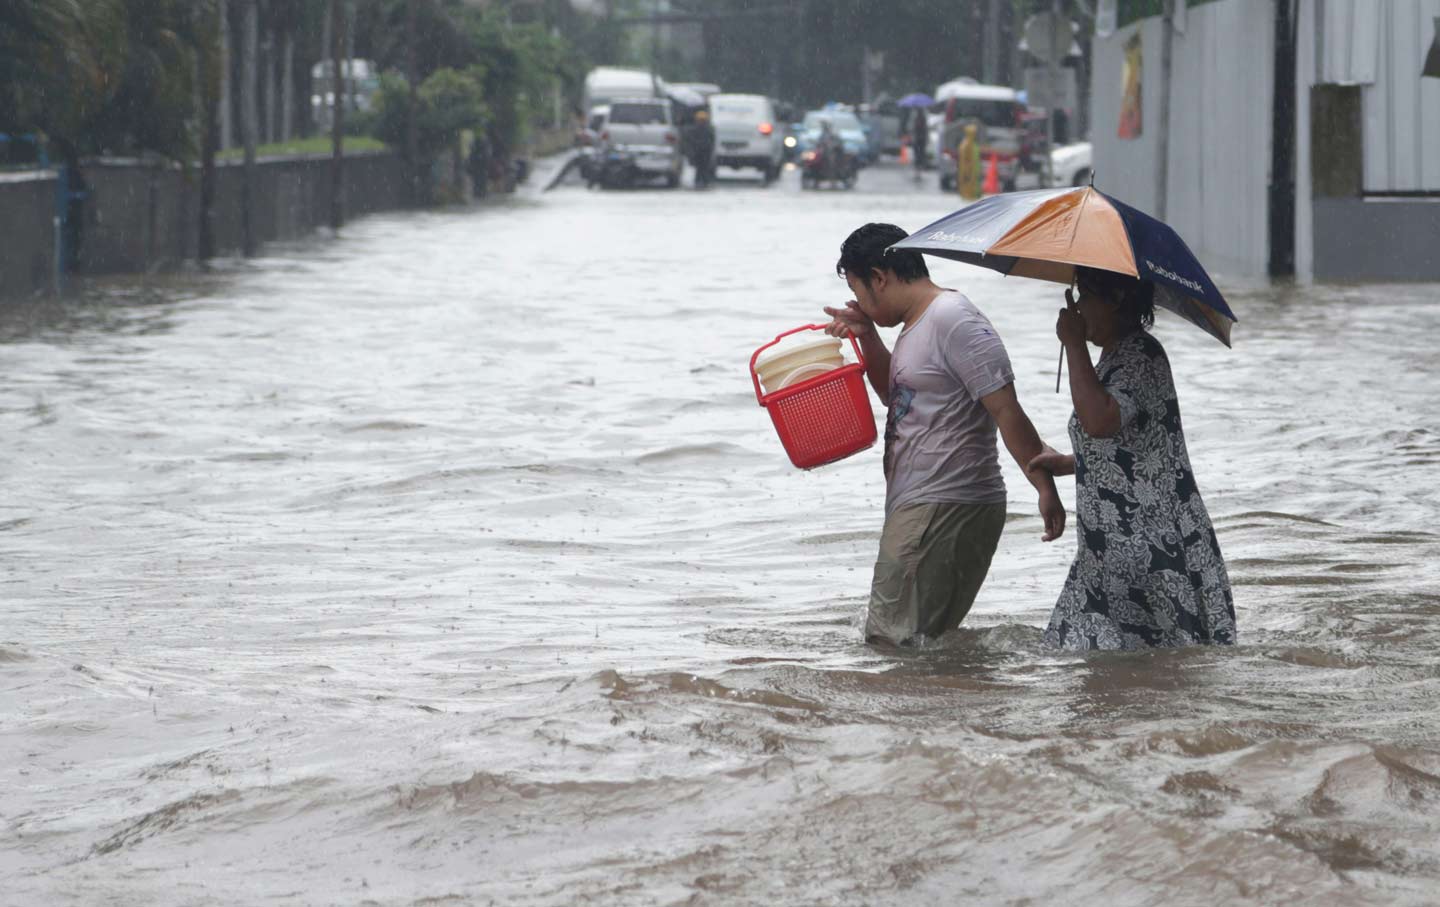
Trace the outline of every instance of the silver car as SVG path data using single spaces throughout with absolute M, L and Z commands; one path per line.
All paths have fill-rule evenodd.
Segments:
M 631 155 L 636 168 L 642 177 L 663 178 L 667 186 L 673 188 L 679 185 L 683 167 L 683 158 L 680 150 L 678 129 L 672 122 L 669 101 L 650 99 L 629 99 L 612 101 L 601 137 L 601 147 Z

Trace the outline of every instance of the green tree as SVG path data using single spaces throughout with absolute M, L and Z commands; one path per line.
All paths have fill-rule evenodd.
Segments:
M 476 66 L 463 70 L 444 68 L 436 70 L 420 85 L 417 94 L 418 107 L 416 113 L 419 152 L 425 161 L 432 161 L 440 152 L 455 145 L 463 129 L 479 130 L 485 127 L 489 118 L 484 91 L 484 68 Z M 409 100 L 408 84 L 397 73 L 386 73 L 382 78 L 377 103 L 376 136 L 395 146 L 403 144 L 406 125 L 405 113 Z
M 152 151 L 177 160 L 192 158 L 198 149 L 194 130 L 196 88 L 197 52 L 202 43 L 214 40 L 209 0 L 123 0 L 123 27 L 113 40 L 124 43 L 121 63 L 108 74 L 113 89 L 106 103 L 84 123 L 83 150 L 89 152 L 120 153 Z
M 190 157 L 194 152 L 195 82 L 197 52 L 202 42 L 213 40 L 212 0 L 7 0 L 0 4 L 0 128 L 9 131 L 43 131 L 59 156 L 74 164 L 83 154 L 157 152 L 177 159 Z

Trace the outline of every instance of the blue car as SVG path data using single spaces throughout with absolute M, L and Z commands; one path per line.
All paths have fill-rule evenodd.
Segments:
M 846 110 L 823 109 L 807 112 L 797 131 L 797 151 L 801 154 L 816 147 L 821 136 L 823 123 L 828 122 L 841 141 L 847 153 L 863 163 L 871 163 L 872 157 L 868 135 L 856 114 Z

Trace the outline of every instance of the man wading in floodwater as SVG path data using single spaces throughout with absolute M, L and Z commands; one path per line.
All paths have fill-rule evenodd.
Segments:
M 888 403 L 884 463 L 887 486 L 886 510 L 865 625 L 866 640 L 914 645 L 958 627 L 968 612 L 984 580 L 1004 525 L 1006 492 L 998 461 L 996 428 L 1022 471 L 1045 448 L 1018 401 L 1006 349 L 988 319 L 961 293 L 935 285 L 919 252 L 886 249 L 908 235 L 895 225 L 871 223 L 857 229 L 844 241 L 836 268 L 855 296 L 842 308 L 824 307 L 832 321 L 826 330 L 833 336 L 854 335 L 862 345 L 871 386 Z M 1040 469 L 1025 475 L 1037 489 L 1046 542 L 1062 535 L 1067 515 L 1050 474 Z M 904 324 L 892 355 L 874 329 L 876 325 L 889 327 Z

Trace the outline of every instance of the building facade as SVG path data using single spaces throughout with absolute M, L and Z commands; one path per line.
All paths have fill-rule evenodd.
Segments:
M 1292 272 L 1302 280 L 1440 280 L 1440 88 L 1440 79 L 1421 76 L 1427 53 L 1437 38 L 1440 0 L 1176 0 L 1170 21 L 1168 135 L 1164 116 L 1166 19 L 1162 0 L 1103 3 L 1094 47 L 1092 121 L 1097 186 L 1174 224 L 1204 262 L 1219 273 L 1243 277 Z M 1165 186 L 1161 188 L 1161 148 L 1168 146 Z

